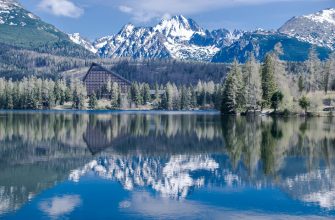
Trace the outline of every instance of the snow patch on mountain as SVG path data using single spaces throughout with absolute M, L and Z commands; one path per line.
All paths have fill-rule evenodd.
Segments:
M 17 1 L 13 0 L 0 0 L 0 25 L 19 26 L 25 27 L 28 23 L 33 23 L 37 21 L 38 23 L 39 18 L 24 9 Z
M 0 11 L 7 11 L 12 10 L 18 7 L 22 7 L 21 6 L 16 0 L 0 0 Z
M 70 34 L 68 35 L 71 41 L 77 44 L 82 46 L 86 49 L 90 51 L 95 54 L 98 50 L 93 46 L 91 42 L 81 37 L 79 33 L 73 33 L 75 34 Z
M 164 35 L 165 37 L 179 41 L 189 41 L 193 34 L 198 33 L 204 34 L 204 31 L 200 28 L 196 22 L 191 19 L 186 19 L 184 16 L 180 15 L 179 16 L 175 16 L 168 20 L 169 19 L 164 19 L 157 25 L 153 28 L 153 30 Z
M 282 33 L 298 39 L 315 45 L 329 48 L 333 50 L 335 49 L 335 8 L 329 8 L 331 9 L 326 9 L 313 14 L 305 15 L 297 17 L 294 17 L 284 24 L 278 31 Z
M 329 8 L 331 9 L 326 9 L 321 11 L 314 14 L 313 14 L 302 16 L 316 22 L 323 23 L 330 23 L 335 25 L 335 8 Z
M 97 50 L 99 55 L 104 58 L 129 57 L 136 59 L 141 58 L 171 58 L 183 60 L 210 61 L 214 55 L 218 52 L 221 46 L 230 44 L 241 36 L 235 32 L 224 31 L 224 35 L 220 30 L 210 32 L 201 28 L 196 22 L 181 15 L 172 17 L 171 19 L 164 19 L 156 25 L 152 27 L 135 27 L 134 25 L 130 24 L 125 25 L 117 34 L 101 38 L 96 40 L 93 45 Z M 210 43 L 206 42 L 202 43 L 203 38 L 210 38 Z

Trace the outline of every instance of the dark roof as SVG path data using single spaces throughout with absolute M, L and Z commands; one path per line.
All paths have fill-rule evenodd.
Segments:
M 99 71 L 105 71 L 118 78 L 124 81 L 129 84 L 131 84 L 131 81 L 130 81 L 126 79 L 120 75 L 112 71 L 107 69 L 100 65 L 96 63 L 92 63 L 92 64 L 85 76 L 84 75 L 83 81 L 87 80 L 86 79 L 86 78 L 92 69 L 92 68 L 97 67 L 101 70 Z

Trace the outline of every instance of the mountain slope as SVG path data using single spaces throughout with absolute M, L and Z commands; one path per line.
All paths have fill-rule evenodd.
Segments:
M 53 26 L 44 22 L 39 18 L 23 8 L 16 0 L 0 0 L 0 43 L 19 48 L 60 55 L 80 57 L 92 56 L 92 53 L 75 44 L 69 39 L 68 35 L 62 32 Z
M 255 58 L 262 61 L 267 53 L 273 50 L 277 43 L 281 43 L 283 49 L 283 53 L 281 57 L 282 60 L 293 61 L 305 61 L 308 57 L 308 52 L 312 45 L 310 43 L 301 41 L 299 39 L 275 32 L 255 31 L 256 32 L 245 33 L 239 40 L 235 42 L 231 45 L 223 48 L 213 57 L 212 62 L 232 62 L 236 58 L 238 61 L 243 63 L 247 61 L 250 53 L 254 54 Z M 323 47 L 317 47 L 317 50 L 321 59 L 325 59 L 328 55 L 331 50 Z
M 298 38 L 300 40 L 323 47 L 327 47 L 331 49 L 335 49 L 335 8 L 329 8 L 316 13 L 297 17 L 294 17 L 284 24 L 278 31 L 282 33 L 290 36 Z
M 87 50 L 90 51 L 95 54 L 97 53 L 97 49 L 94 47 L 90 41 L 82 37 L 81 37 L 79 33 L 73 33 L 75 34 L 70 34 L 68 35 L 71 41 L 72 41 L 77 44 L 82 46 L 83 47 Z

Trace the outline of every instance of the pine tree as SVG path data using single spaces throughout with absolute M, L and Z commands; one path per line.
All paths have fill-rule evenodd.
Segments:
M 145 105 L 149 102 L 151 101 L 150 87 L 149 84 L 145 83 L 146 84 L 143 84 L 142 90 L 143 104 Z
M 72 79 L 71 82 L 70 86 L 72 99 L 73 105 L 72 103 L 73 108 L 78 109 L 83 109 L 84 107 L 84 102 L 87 95 L 86 88 L 82 83 L 82 82 L 77 79 Z
M 276 112 L 278 108 L 284 97 L 284 96 L 281 91 L 277 91 L 274 93 L 273 94 L 271 98 L 271 106 L 274 110 Z
M 131 90 L 131 99 L 136 105 L 137 106 L 141 105 L 143 103 L 143 99 L 141 95 L 141 92 L 140 87 L 138 83 L 132 83 Z
M 168 82 L 166 86 L 166 109 L 169 110 L 173 110 L 174 93 L 174 89 L 172 85 Z
M 190 100 L 190 104 L 192 108 L 196 108 L 197 106 L 197 95 L 195 90 L 194 87 L 191 86 L 190 89 L 191 96 Z M 220 104 L 221 106 L 221 103 Z
M 320 65 L 320 61 L 317 54 L 316 47 L 312 46 L 309 52 L 309 57 L 307 61 L 306 60 L 307 68 L 307 76 L 306 80 L 307 84 L 307 92 L 315 91 L 319 89 L 320 87 L 320 74 L 321 76 L 320 69 L 321 71 Z
M 159 86 L 156 81 L 155 86 L 155 95 L 154 99 L 157 100 L 159 99 Z
M 119 94 L 120 92 L 118 84 L 115 81 L 112 85 L 111 94 L 111 108 L 114 109 L 118 109 L 120 107 L 119 102 Z
M 13 84 L 11 80 L 10 79 L 7 83 L 5 90 L 6 104 L 6 109 L 12 109 L 14 108 L 13 97 Z
M 329 59 L 325 62 L 324 67 L 322 72 L 323 78 L 323 83 L 322 81 L 323 87 L 323 91 L 324 89 L 325 94 L 327 94 L 329 89 L 330 89 L 331 85 L 331 83 L 334 78 L 335 72 L 334 74 L 335 66 L 335 55 L 333 52 L 329 57 Z
M 244 82 L 245 88 L 246 109 L 249 110 L 257 110 L 261 102 L 262 94 L 261 81 L 260 66 L 257 62 L 253 54 L 251 53 L 250 52 L 250 56 L 245 66 Z
M 243 111 L 244 105 L 245 107 L 244 88 L 242 78 L 241 70 L 236 60 L 235 60 L 229 73 L 225 81 L 223 90 L 222 101 L 221 112 L 225 114 L 235 114 L 240 112 Z
M 307 114 L 308 107 L 310 106 L 310 102 L 308 98 L 305 96 L 304 96 L 300 99 L 299 100 L 299 105 L 303 110 L 304 108 L 305 114 Z
M 97 101 L 96 94 L 93 92 L 89 97 L 89 108 L 91 109 L 95 109 L 97 105 Z
M 166 91 L 165 91 L 162 96 L 159 108 L 162 109 L 167 110 L 168 108 L 167 93 Z
M 182 86 L 181 91 L 181 102 L 180 106 L 181 110 L 186 110 L 190 108 L 190 99 L 191 95 L 190 95 L 189 91 L 186 86 Z
M 262 94 L 263 104 L 268 107 L 271 103 L 271 98 L 272 96 L 275 92 L 277 88 L 277 86 L 275 80 L 275 63 L 273 55 L 274 54 L 268 53 L 265 58 L 265 61 L 262 68 L 262 73 L 261 77 L 262 85 Z

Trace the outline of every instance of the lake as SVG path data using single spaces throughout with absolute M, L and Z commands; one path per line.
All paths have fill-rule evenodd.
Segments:
M 0 112 L 0 219 L 184 219 L 333 219 L 335 215 L 335 118 L 275 118 L 258 116 L 254 117 L 223 117 L 213 112 L 66 112 L 15 112 Z

